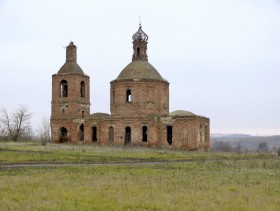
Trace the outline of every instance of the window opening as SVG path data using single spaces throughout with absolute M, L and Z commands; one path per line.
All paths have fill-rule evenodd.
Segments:
M 172 126 L 167 126 L 167 141 L 169 144 L 170 146 L 172 143 Z
M 60 97 L 67 97 L 68 95 L 68 85 L 66 80 L 62 80 L 60 83 Z
M 84 111 L 82 111 L 82 118 L 84 118 Z
M 85 98 L 85 83 L 83 80 L 80 85 L 80 95 L 81 97 Z
M 97 142 L 97 127 L 93 126 L 95 127 L 92 127 L 92 142 Z
M 148 127 L 144 126 L 142 128 L 142 140 L 143 142 L 147 142 L 147 128 Z
M 138 46 L 137 51 L 137 58 L 140 58 L 140 48 Z
M 127 90 L 127 94 L 126 99 L 127 102 L 131 102 L 131 90 L 129 90 L 131 89 Z
M 130 127 L 126 127 L 125 130 L 125 145 L 132 143 L 131 142 L 131 128 Z
M 112 143 L 110 144 L 114 143 L 114 128 L 111 126 L 109 129 L 109 143 Z
M 59 141 L 60 143 L 67 142 L 67 129 L 65 127 L 61 127 L 59 131 Z
M 79 135 L 80 141 L 84 141 L 84 126 L 85 125 L 81 124 L 79 132 Z

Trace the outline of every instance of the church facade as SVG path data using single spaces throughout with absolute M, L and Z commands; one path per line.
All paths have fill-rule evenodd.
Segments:
M 64 142 L 73 143 L 123 145 L 146 146 L 155 147 L 171 147 L 180 149 L 195 150 L 209 150 L 210 144 L 210 122 L 209 118 L 199 116 L 187 111 L 180 110 L 169 112 L 169 82 L 162 78 L 160 74 L 148 61 L 147 51 L 148 37 L 140 25 L 138 30 L 133 36 L 133 49 L 132 62 L 127 65 L 120 73 L 117 79 L 110 82 L 110 114 L 100 112 L 91 114 L 90 111 L 90 78 L 83 71 L 77 63 L 77 49 L 72 41 L 66 48 L 66 62 L 57 73 L 52 76 L 51 128 L 52 143 L 62 143 Z

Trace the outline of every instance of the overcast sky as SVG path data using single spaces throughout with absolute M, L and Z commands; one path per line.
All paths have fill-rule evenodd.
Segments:
M 115 79 L 123 68 L 132 60 L 132 36 L 138 29 L 138 20 L 140 14 L 143 30 L 149 35 L 148 54 L 150 62 L 170 84 L 170 111 L 179 110 L 187 110 L 199 115 L 209 117 L 211 122 L 211 133 L 249 133 L 253 135 L 267 135 L 280 134 L 280 0 L 140 0 L 50 0 L 46 1 L 28 0 L 0 0 L 0 105 L 12 111 L 20 104 L 29 106 L 33 114 L 33 128 L 37 127 L 43 117 L 50 118 L 51 100 L 51 76 L 56 73 L 65 62 L 65 48 L 71 40 L 78 46 L 78 64 L 91 79 L 91 112 L 110 112 L 110 81 Z

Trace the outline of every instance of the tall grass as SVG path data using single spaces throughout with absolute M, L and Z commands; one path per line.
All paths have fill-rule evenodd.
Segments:
M 205 162 L 201 161 L 192 163 L 145 165 L 98 166 L 34 168 L 0 169 L 0 210 L 279 210 L 280 204 L 280 161 L 276 159 L 265 163 L 261 160 L 236 160 Z

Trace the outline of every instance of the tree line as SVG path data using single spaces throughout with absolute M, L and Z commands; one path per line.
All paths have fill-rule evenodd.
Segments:
M 243 147 L 242 147 L 241 143 L 233 144 L 229 141 L 225 141 L 219 140 L 221 141 L 216 141 L 212 144 L 211 149 L 211 151 L 222 152 L 235 152 L 239 153 L 244 152 L 253 151 L 266 153 L 271 152 L 277 152 L 277 150 L 279 155 L 280 153 L 280 147 L 279 149 L 273 148 L 270 149 L 267 143 L 265 142 L 259 142 L 256 149 L 254 150 L 249 150 Z
M 10 112 L 4 107 L 1 107 L 0 112 L 0 139 L 6 141 L 13 141 L 15 142 L 25 140 L 40 140 L 43 145 L 50 141 L 50 125 L 49 121 L 45 118 L 42 119 L 38 129 L 37 130 L 33 130 L 31 123 L 32 114 L 28 106 L 19 105 L 14 111 Z
M 28 106 L 19 105 L 14 111 L 9 113 L 5 107 L 1 107 L 0 112 L 0 140 L 9 141 L 13 141 L 15 142 L 25 140 L 38 140 L 44 145 L 51 141 L 50 132 L 50 122 L 45 118 L 42 119 L 40 125 L 38 129 L 34 131 L 31 125 L 31 120 L 32 114 Z M 240 153 L 246 151 L 246 149 L 243 149 L 240 143 L 236 145 L 226 141 L 215 141 L 211 147 L 211 151 L 226 152 L 235 152 Z M 280 155 L 280 149 L 269 149 L 269 148 L 266 142 L 259 142 L 256 151 L 259 152 L 264 152 L 266 153 L 270 151 L 274 151 L 274 152 L 278 151 L 278 155 Z

